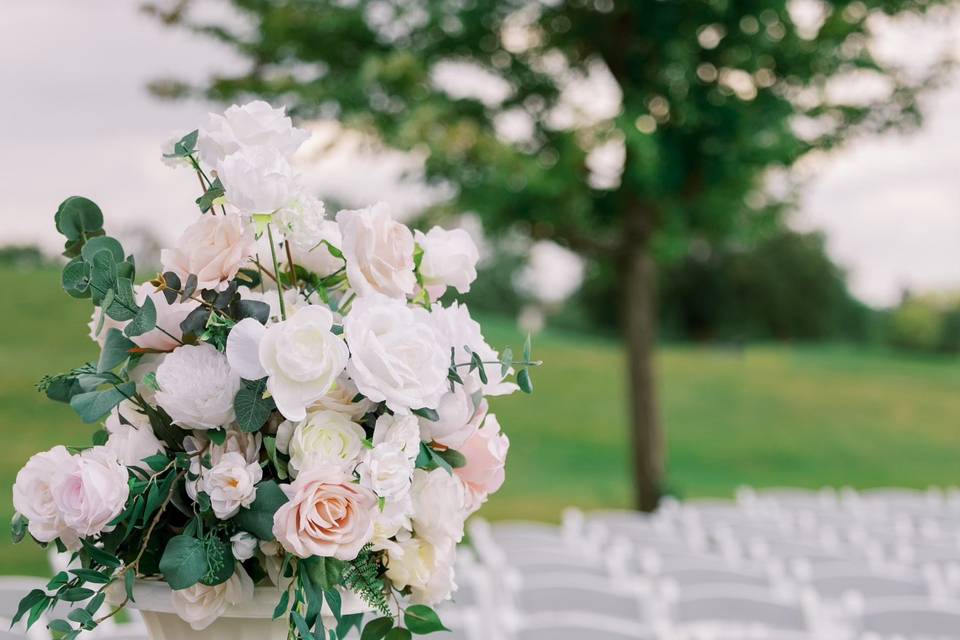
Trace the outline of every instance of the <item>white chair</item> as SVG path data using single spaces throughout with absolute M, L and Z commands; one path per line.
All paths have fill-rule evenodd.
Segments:
M 881 603 L 868 604 L 860 619 L 861 631 L 865 634 L 877 634 L 881 636 L 898 636 L 916 638 L 937 638 L 941 640 L 960 639 L 960 607 L 939 606 L 920 601 L 903 599 L 899 601 L 892 601 Z
M 531 616 L 524 620 L 512 636 L 513 640 L 581 640 L 588 639 L 619 640 L 654 640 L 654 636 L 648 627 L 639 623 L 612 618 L 590 613 L 564 613 L 545 616 Z
M 925 597 L 929 595 L 928 585 L 919 579 L 874 574 L 862 571 L 858 573 L 850 573 L 822 574 L 811 578 L 809 585 L 821 599 L 841 599 L 853 593 L 867 601 L 876 598 Z
M 588 580 L 581 576 L 552 575 L 539 577 L 535 580 L 526 583 L 512 594 L 513 608 L 520 619 L 535 614 L 562 613 L 592 613 L 625 620 L 640 621 L 646 617 L 639 598 L 635 593 L 604 580 Z
M 730 624 L 755 626 L 778 631 L 806 631 L 810 629 L 807 613 L 798 604 L 773 597 L 763 590 L 743 588 L 737 585 L 718 586 L 707 589 L 690 589 L 679 594 L 677 598 L 669 607 L 670 620 L 676 625 Z

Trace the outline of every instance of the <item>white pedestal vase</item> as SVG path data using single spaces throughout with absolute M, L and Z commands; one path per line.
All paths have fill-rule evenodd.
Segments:
M 133 588 L 136 602 L 129 605 L 140 612 L 151 640 L 286 640 L 288 628 L 286 617 L 273 621 L 272 616 L 281 595 L 275 586 L 257 586 L 251 601 L 239 605 L 229 606 L 219 618 L 203 630 L 195 630 L 178 616 L 173 606 L 172 591 L 165 582 L 138 580 Z M 341 612 L 344 615 L 366 612 L 370 610 L 353 592 L 343 593 Z M 330 614 L 325 603 L 324 607 L 325 619 Z M 328 618 L 332 626 L 333 620 Z

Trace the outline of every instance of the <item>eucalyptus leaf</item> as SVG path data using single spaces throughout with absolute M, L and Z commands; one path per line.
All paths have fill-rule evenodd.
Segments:
M 87 240 L 82 249 L 81 254 L 84 260 L 91 261 L 94 255 L 101 250 L 108 250 L 116 263 L 124 262 L 125 256 L 124 251 L 120 242 L 114 238 L 107 236 L 101 236 Z
M 86 424 L 97 422 L 106 417 L 112 409 L 125 399 L 133 396 L 135 392 L 135 382 L 129 382 L 101 391 L 97 390 L 84 393 L 74 396 L 70 399 L 70 405 Z
M 152 330 L 156 327 L 157 315 L 155 304 L 152 298 L 147 296 L 136 315 L 126 326 L 124 330 L 124 334 L 129 337 L 134 337 L 142 335 Z
M 101 230 L 103 225 L 103 216 L 101 210 L 93 201 L 81 196 L 71 196 L 61 203 L 55 215 L 55 224 L 58 231 L 71 241 L 83 239 L 85 235 Z
M 112 370 L 125 361 L 130 355 L 130 350 L 136 348 L 135 344 L 123 335 L 123 332 L 116 328 L 110 328 L 107 332 L 97 365 L 97 371 L 100 373 Z
M 241 529 L 254 535 L 261 540 L 269 541 L 274 539 L 273 530 L 273 521 L 274 515 L 279 508 L 289 500 L 274 480 L 259 483 L 256 498 L 249 508 L 241 508 L 239 512 L 234 519 L 235 524 Z
M 61 284 L 64 290 L 71 296 L 77 298 L 88 298 L 91 296 L 90 285 L 90 275 L 89 266 L 81 257 L 76 257 L 66 264 L 63 269 L 61 275 Z
M 188 588 L 198 583 L 207 573 L 207 559 L 203 541 L 193 537 L 178 534 L 168 541 L 160 560 L 159 566 L 160 570 L 171 589 L 179 590 Z

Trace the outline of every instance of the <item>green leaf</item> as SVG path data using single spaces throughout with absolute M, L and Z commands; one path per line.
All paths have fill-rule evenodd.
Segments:
M 224 583 L 234 575 L 236 562 L 232 550 L 231 545 L 215 537 L 211 537 L 204 540 L 206 562 L 208 571 L 200 581 L 203 585 L 214 586 Z
M 443 459 L 451 468 L 460 468 L 466 465 L 466 459 L 464 455 L 458 451 L 453 449 L 448 449 L 441 451 L 437 451 L 436 455 Z
M 274 539 L 272 530 L 274 513 L 289 500 L 275 481 L 265 481 L 258 484 L 256 498 L 249 508 L 242 508 L 234 519 L 235 524 L 241 529 L 254 535 L 259 539 L 268 541 Z
M 336 637 L 340 639 L 346 639 L 351 629 L 356 628 L 359 632 L 363 617 L 362 613 L 354 614 L 342 615 L 340 621 L 337 625 L 336 630 Z
M 293 620 L 302 640 L 314 640 L 314 637 L 310 630 L 310 627 L 299 611 L 293 610 L 290 613 L 291 619 Z
M 439 416 L 438 412 L 434 409 L 430 408 L 422 408 L 418 409 L 412 410 L 412 413 L 416 415 L 424 418 L 431 421 L 435 422 L 439 421 Z
M 86 424 L 97 422 L 102 419 L 116 406 L 125 399 L 131 397 L 135 394 L 135 382 L 127 382 L 103 391 L 93 391 L 73 396 L 70 400 L 70 405 Z
M 99 571 L 79 568 L 77 569 L 70 570 L 71 573 L 86 582 L 89 582 L 97 584 L 107 584 L 112 580 L 109 576 Z
M 211 313 L 210 309 L 205 306 L 201 305 L 191 311 L 185 319 L 180 324 L 180 329 L 184 335 L 200 336 L 203 333 Z
M 225 192 L 224 188 L 219 178 L 216 178 L 203 195 L 196 199 L 196 202 L 202 213 L 205 213 L 213 207 L 215 200 L 224 196 Z
M 66 602 L 77 602 L 86 600 L 94 595 L 94 591 L 90 589 L 81 587 L 75 587 L 66 589 L 59 592 L 59 599 Z
M 178 292 L 181 288 L 181 282 L 179 276 L 174 272 L 169 271 L 162 273 L 161 277 L 162 281 L 166 286 L 161 290 L 168 304 L 171 305 L 175 303 L 178 297 Z
M 185 302 L 191 298 L 196 291 L 198 284 L 198 276 L 195 274 L 188 274 L 186 281 L 183 286 L 181 293 L 180 301 Z
M 288 607 L 289 601 L 290 591 L 283 591 L 272 615 L 272 619 L 277 619 L 283 616 L 286 612 Z
M 133 337 L 142 335 L 152 330 L 156 327 L 157 314 L 155 304 L 152 299 L 148 296 L 144 301 L 137 314 L 132 321 L 128 323 L 124 330 L 124 334 L 129 337 Z
M 382 640 L 386 635 L 394 626 L 394 620 L 389 617 L 382 617 L 370 621 L 366 624 L 361 635 L 361 640 Z
M 262 324 L 266 324 L 269 318 L 270 310 L 270 306 L 266 303 L 254 300 L 244 300 L 242 299 L 234 302 L 231 306 L 231 315 L 234 320 L 239 321 L 248 317 L 252 317 Z
M 86 261 L 90 266 L 90 280 L 92 292 L 92 296 L 95 304 L 99 305 L 108 290 L 116 286 L 118 276 L 116 263 L 110 250 L 106 249 L 101 249 L 94 254 L 92 258 Z
M 130 602 L 135 602 L 134 593 L 134 586 L 136 578 L 136 571 L 132 569 L 129 569 L 124 572 L 124 587 L 126 596 Z
M 206 574 L 208 570 L 204 543 L 199 539 L 183 535 L 179 535 L 169 539 L 159 563 L 159 568 L 169 586 L 175 590 L 186 589 L 198 583 Z
M 404 620 L 408 629 L 412 632 L 421 635 L 432 633 L 438 631 L 450 631 L 442 623 L 436 612 L 428 606 L 424 605 L 412 605 L 404 610 Z
M 324 598 L 335 620 L 339 623 L 342 611 L 342 598 L 340 593 L 335 586 L 332 586 L 324 590 Z
M 25 596 L 20 600 L 17 611 L 12 620 L 11 626 L 19 622 L 23 615 L 37 604 L 46 600 L 48 597 L 42 589 L 33 589 Z
M 267 378 L 265 377 L 256 381 L 243 380 L 241 389 L 237 393 L 234 400 L 234 406 L 237 423 L 241 431 L 250 433 L 258 431 L 267 421 L 271 413 L 276 407 L 273 399 L 263 397 L 266 390 Z
M 133 319 L 137 314 L 138 307 L 135 298 L 132 282 L 129 278 L 123 277 L 118 277 L 115 286 L 115 291 L 116 295 L 114 301 L 106 310 L 108 316 L 115 320 L 122 322 Z
M 532 336 L 528 333 L 525 340 L 523 350 L 523 358 L 525 362 L 530 362 L 532 358 Z
M 213 444 L 218 445 L 223 445 L 226 439 L 226 431 L 222 429 L 212 429 L 206 431 L 206 435 Z
M 522 368 L 517 375 L 517 384 L 524 393 L 531 394 L 533 391 L 533 385 L 528 368 Z
M 386 636 L 385 635 L 385 640 L 411 640 L 413 634 L 409 630 L 401 628 L 395 628 L 388 632 Z
M 26 517 L 19 513 L 15 512 L 11 520 L 10 526 L 12 543 L 16 544 L 21 542 L 24 538 L 28 529 L 28 521 Z
M 103 225 L 103 216 L 101 210 L 93 201 L 81 196 L 72 196 L 63 201 L 55 214 L 55 224 L 58 231 L 71 241 L 83 239 L 85 235 L 101 230 Z
M 89 555 L 90 559 L 104 566 L 114 568 L 118 568 L 123 564 L 115 555 L 86 541 L 82 549 Z
M 101 236 L 90 238 L 84 245 L 82 249 L 81 254 L 84 260 L 91 261 L 94 255 L 101 250 L 108 250 L 116 263 L 120 263 L 125 260 L 125 256 L 123 248 L 119 241 L 114 238 L 107 236 Z
M 313 585 L 322 590 L 328 590 L 340 584 L 345 563 L 332 557 L 317 556 L 309 559 L 306 562 L 307 573 Z
M 511 347 L 506 347 L 501 354 L 500 358 L 501 368 L 501 377 L 506 376 L 513 362 L 513 355 Z
M 262 441 L 266 450 L 268 458 L 275 468 L 278 480 L 286 480 L 288 477 L 288 463 L 278 456 L 276 446 L 276 438 L 271 436 L 265 436 Z
M 170 157 L 186 157 L 190 155 L 194 152 L 198 138 L 198 130 L 194 130 L 185 135 L 178 141 L 174 145 L 173 154 L 166 154 Z
M 90 284 L 90 273 L 89 266 L 81 257 L 76 257 L 66 264 L 63 269 L 61 275 L 61 285 L 65 292 L 72 297 L 81 299 L 91 297 Z
M 123 332 L 116 328 L 112 328 L 108 330 L 97 365 L 97 371 L 101 373 L 112 370 L 125 361 L 130 355 L 130 350 L 136 348 L 135 344 L 123 335 Z

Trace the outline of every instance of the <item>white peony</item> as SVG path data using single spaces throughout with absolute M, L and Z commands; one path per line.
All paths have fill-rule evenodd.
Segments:
M 292 247 L 303 250 L 308 250 L 314 247 L 324 239 L 324 223 L 329 222 L 325 217 L 325 206 L 323 202 L 311 194 L 302 191 L 294 196 L 294 200 L 276 212 L 273 219 L 285 240 L 291 243 Z
M 377 418 L 372 439 L 374 447 L 386 444 L 396 444 L 408 458 L 414 459 L 419 455 L 420 441 L 420 425 L 416 416 L 412 415 L 391 415 L 385 413 Z
M 165 357 L 156 372 L 156 379 L 160 389 L 156 394 L 156 401 L 169 415 L 174 423 L 184 428 L 201 429 L 215 429 L 235 421 L 234 399 L 241 386 L 240 377 L 232 371 L 225 355 L 209 344 L 204 343 L 199 345 L 187 345 L 179 347 Z
M 357 420 L 373 409 L 374 405 L 369 399 L 362 397 L 355 401 L 359 393 L 357 387 L 347 375 L 341 375 L 330 390 L 310 407 L 310 412 L 325 410 L 334 411 L 348 415 L 352 419 Z
M 411 484 L 411 478 L 414 468 L 415 459 L 409 457 L 398 443 L 382 443 L 366 451 L 361 462 L 357 468 L 361 485 L 370 489 L 380 497 L 389 500 L 396 500 L 401 499 L 410 492 Z
M 28 528 L 31 535 L 40 542 L 51 542 L 58 538 L 67 538 L 64 542 L 73 547 L 77 537 L 66 526 L 53 496 L 54 490 L 65 475 L 70 474 L 76 464 L 76 460 L 64 446 L 57 446 L 49 450 L 33 455 L 17 474 L 13 489 L 13 505 L 16 511 L 28 519 Z
M 475 405 L 473 395 L 467 391 L 463 385 L 456 384 L 452 391 L 448 391 L 441 399 L 436 409 L 439 419 L 434 421 L 423 418 L 419 418 L 421 438 L 426 442 L 434 441 L 445 446 L 457 449 L 475 432 L 482 420 L 482 415 L 477 420 L 478 409 Z M 481 400 L 481 405 L 485 407 L 485 401 Z
M 448 599 L 456 587 L 454 580 L 454 565 L 456 557 L 456 548 L 451 545 L 438 547 L 421 538 L 414 537 L 397 543 L 395 547 L 388 549 L 387 571 L 386 575 L 397 589 L 410 588 L 412 603 L 433 605 Z
M 473 240 L 464 229 L 446 230 L 436 225 L 425 234 L 419 230 L 415 232 L 415 241 L 423 251 L 419 269 L 423 280 L 423 285 L 433 301 L 440 298 L 448 286 L 452 286 L 461 294 L 469 292 L 471 283 L 477 278 L 476 266 L 479 259 L 479 252 Z
M 513 383 L 506 381 L 499 364 L 499 354 L 484 340 L 479 323 L 473 320 L 466 305 L 454 301 L 448 308 L 438 304 L 432 306 L 429 314 L 430 320 L 449 358 L 451 348 L 454 349 L 456 364 L 469 363 L 471 355 L 464 347 L 469 347 L 471 351 L 477 354 L 485 364 L 484 369 L 488 379 L 487 383 L 483 383 L 477 370 L 470 372 L 468 366 L 459 367 L 458 372 L 464 382 L 468 392 L 482 391 L 484 395 L 505 395 L 514 392 L 518 387 Z
M 282 423 L 278 429 L 277 446 L 281 452 L 289 453 L 290 458 L 289 469 L 293 477 L 305 470 L 315 468 L 327 468 L 339 470 L 347 473 L 352 472 L 362 452 L 365 435 L 363 428 L 342 414 L 325 410 L 311 414 L 306 420 L 295 425 L 289 421 Z
M 226 520 L 236 515 L 241 507 L 248 507 L 256 498 L 256 485 L 262 478 L 262 469 L 258 463 L 248 463 L 241 454 L 231 452 L 223 455 L 218 463 L 214 464 L 211 469 L 203 470 L 201 478 L 203 490 L 209 495 L 214 514 L 221 520 Z
M 346 271 L 350 285 L 361 296 L 375 292 L 396 298 L 402 298 L 414 291 L 416 280 L 414 272 L 414 239 L 408 227 L 392 219 L 388 205 L 378 203 L 365 209 L 340 211 L 336 217 L 342 236 L 341 250 L 346 260 Z
M 91 536 L 108 530 L 108 524 L 123 511 L 129 494 L 128 471 L 112 450 L 99 446 L 84 451 L 74 459 L 69 469 L 58 480 L 52 491 L 53 499 L 63 523 L 81 537 Z
M 142 305 L 148 297 L 153 301 L 156 311 L 156 328 L 130 339 L 137 345 L 142 348 L 160 351 L 171 351 L 179 345 L 183 334 L 180 325 L 195 308 L 199 306 L 199 302 L 191 300 L 181 303 L 179 299 L 172 304 L 168 304 L 166 299 L 162 292 L 155 290 L 153 286 L 148 283 L 144 283 L 137 286 L 135 291 L 137 304 Z
M 241 565 L 237 563 L 234 575 L 225 582 L 214 586 L 210 586 L 198 583 L 186 589 L 172 591 L 172 602 L 174 610 L 180 618 L 189 624 L 192 629 L 199 631 L 208 627 L 227 611 L 228 606 L 239 606 L 252 602 L 254 595 L 254 584 Z
M 464 487 L 458 477 L 441 468 L 437 468 L 429 472 L 421 469 L 415 470 L 413 476 L 412 495 L 414 510 L 412 519 L 416 535 L 429 541 L 438 548 L 456 544 L 462 539 L 464 523 L 466 516 L 466 497 Z
M 177 274 L 183 284 L 190 274 L 197 275 L 197 289 L 223 289 L 228 281 L 234 278 L 242 265 L 255 253 L 256 244 L 252 226 L 245 225 L 238 214 L 233 213 L 226 215 L 204 215 L 184 230 L 174 248 L 162 249 L 161 260 L 164 271 L 171 271 Z
M 268 375 L 267 387 L 281 413 L 289 420 L 302 420 L 306 415 L 306 408 L 326 394 L 343 371 L 349 356 L 348 349 L 342 338 L 332 333 L 333 315 L 326 306 L 306 306 L 288 319 L 265 328 L 252 318 L 243 320 L 232 329 L 227 344 L 227 356 L 231 364 L 243 379 L 255 380 Z
M 226 200 L 244 214 L 269 214 L 289 205 L 297 195 L 298 187 L 296 175 L 288 160 L 276 149 L 268 147 L 247 147 L 240 150 L 224 158 L 218 166 L 218 175 L 224 187 Z
M 134 403 L 125 399 L 119 406 L 113 409 L 105 422 L 105 428 L 109 435 L 105 446 L 114 452 L 123 464 L 129 466 L 140 465 L 143 459 L 163 451 L 163 445 L 155 435 L 148 417 L 140 411 Z
M 240 531 L 230 538 L 231 544 L 231 550 L 235 559 L 240 562 L 244 562 L 254 556 L 258 548 L 258 539 L 253 535 L 244 531 Z
M 357 299 L 344 321 L 344 332 L 351 354 L 347 367 L 348 373 L 361 393 L 375 402 L 385 401 L 388 407 L 396 413 L 404 414 L 416 409 L 436 407 L 448 386 L 449 349 L 444 347 L 432 326 L 426 313 L 418 313 L 401 302 L 375 293 Z
M 208 124 L 200 129 L 197 145 L 200 159 L 209 166 L 215 167 L 225 157 L 245 147 L 271 147 L 277 149 L 285 156 L 291 156 L 310 135 L 307 131 L 295 128 L 283 108 L 274 108 L 264 101 L 253 101 L 242 106 L 234 105 L 228 108 L 223 115 L 209 113 Z

